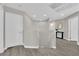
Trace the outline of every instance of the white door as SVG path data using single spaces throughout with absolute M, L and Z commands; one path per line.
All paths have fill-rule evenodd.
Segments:
M 78 17 L 73 17 L 75 18 L 71 19 L 71 40 L 74 41 L 78 41 Z
M 71 41 L 78 41 L 78 17 L 74 17 L 70 19 L 69 20 L 69 24 L 68 31 L 69 29 L 68 33 L 68 36 Z
M 24 16 L 13 13 L 6 12 L 5 15 L 5 48 L 18 45 L 22 45 L 23 43 L 23 17 Z

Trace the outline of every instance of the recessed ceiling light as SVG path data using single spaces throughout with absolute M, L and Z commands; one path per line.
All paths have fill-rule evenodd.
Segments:
M 53 23 L 49 24 L 52 26 L 55 24 Z
M 53 21 L 52 23 L 51 21 L 50 26 L 53 27 L 55 23 Z
M 42 15 L 45 16 L 47 16 L 47 14 Z
M 63 12 L 62 14 L 61 12 L 61 16 L 64 16 Z

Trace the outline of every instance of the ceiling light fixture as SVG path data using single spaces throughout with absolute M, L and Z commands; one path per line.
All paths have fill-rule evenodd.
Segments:
M 61 12 L 61 16 L 64 16 L 63 12 L 62 14 Z
M 47 16 L 47 14 L 42 15 L 45 16 Z
M 51 23 L 50 25 L 51 27 L 54 26 L 54 23 Z

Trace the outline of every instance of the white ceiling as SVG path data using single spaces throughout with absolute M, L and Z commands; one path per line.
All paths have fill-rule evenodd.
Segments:
M 50 3 L 52 4 L 48 3 L 15 3 L 11 4 L 4 4 L 2 5 L 8 6 L 12 8 L 13 8 L 23 11 L 29 15 L 31 17 L 36 20 L 44 20 L 48 18 L 52 19 L 50 20 L 54 20 L 63 19 L 65 17 L 69 16 L 74 13 L 78 11 L 79 11 L 79 4 L 75 3 L 71 4 L 72 3 Z
M 60 19 L 64 19 L 64 17 L 67 17 L 79 11 L 79 4 L 78 3 L 61 3 L 61 4 L 58 4 L 58 6 L 57 7 L 53 8 L 53 6 L 52 6 L 53 4 L 50 5 L 52 9 L 54 10 L 63 16 Z M 54 5 L 55 5 L 55 4 Z M 56 4 L 57 5 L 57 4 Z

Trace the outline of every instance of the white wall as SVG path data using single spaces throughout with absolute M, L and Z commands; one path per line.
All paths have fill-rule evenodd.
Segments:
M 64 39 L 66 39 L 67 41 L 68 37 L 68 20 L 64 20 L 64 27 L 63 25 L 64 29 L 63 32 L 64 30 Z
M 7 12 L 5 12 L 5 48 L 6 48 L 18 45 L 23 45 L 23 16 L 18 14 Z
M 32 20 L 27 16 L 26 15 L 24 16 L 24 47 L 26 47 L 26 48 L 38 48 L 39 46 L 38 44 L 40 43 L 37 41 L 37 39 L 35 38 L 36 37 L 33 31 L 33 25 L 32 25 Z M 35 37 L 34 36 L 35 36 Z
M 79 45 L 79 15 L 78 18 L 78 40 L 77 45 Z
M 49 32 L 50 44 L 51 49 L 52 48 L 56 48 L 56 23 L 54 21 L 50 23 L 49 26 Z M 52 23 L 52 27 L 51 25 Z
M 43 21 L 45 22 L 37 22 L 37 23 L 39 27 L 39 32 L 38 30 L 39 36 L 38 40 L 39 38 L 39 47 L 42 48 L 50 48 L 50 44 L 51 42 L 49 36 L 49 22 L 47 21 Z
M 72 41 L 78 41 L 78 16 L 74 16 L 76 17 L 72 17 L 68 19 L 68 39 Z
M 4 48 L 4 47 L 3 43 L 4 45 L 3 40 L 4 42 L 3 37 L 3 30 L 4 32 L 3 25 L 3 9 L 1 5 L 0 6 L 0 53 L 3 52 Z

